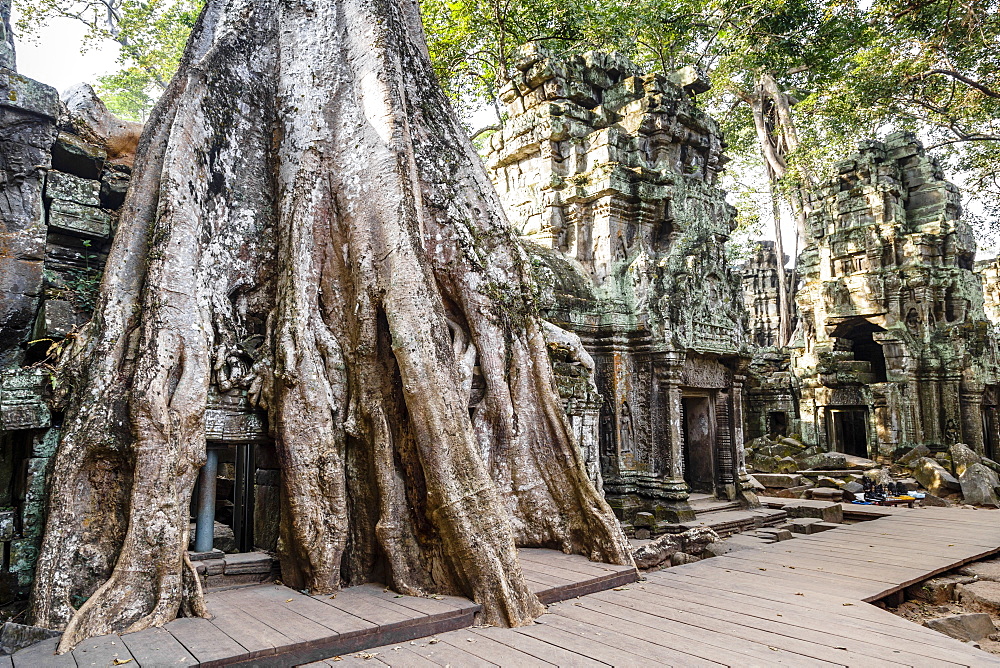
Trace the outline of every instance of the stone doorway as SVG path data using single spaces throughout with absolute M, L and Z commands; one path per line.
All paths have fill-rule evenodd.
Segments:
M 830 418 L 830 432 L 832 440 L 831 446 L 834 451 L 860 457 L 868 458 L 868 439 L 867 432 L 868 412 L 866 407 L 846 407 L 830 409 L 828 414 Z
M 682 396 L 684 447 L 684 460 L 685 480 L 691 491 L 715 494 L 716 489 L 715 440 L 715 424 L 711 396 Z

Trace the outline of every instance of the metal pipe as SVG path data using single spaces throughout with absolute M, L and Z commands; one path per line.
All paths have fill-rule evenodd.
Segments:
M 195 542 L 195 552 L 209 552 L 213 550 L 214 544 L 214 528 L 216 501 L 216 487 L 218 468 L 218 450 L 208 449 L 206 462 L 200 473 L 200 480 Z

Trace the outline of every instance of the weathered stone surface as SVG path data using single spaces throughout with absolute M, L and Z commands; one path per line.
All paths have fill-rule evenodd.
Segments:
M 937 496 L 929 493 L 926 493 L 923 499 L 920 500 L 920 505 L 931 507 L 949 507 L 953 505 L 949 500 Z
M 926 445 L 920 444 L 911 449 L 897 460 L 898 463 L 905 466 L 909 466 L 921 458 L 933 456 L 930 450 Z
M 967 564 L 958 570 L 958 573 L 965 576 L 973 576 L 982 580 L 987 580 L 996 582 L 1000 582 L 1000 559 L 995 559 Z
M 647 569 L 656 567 L 665 563 L 676 553 L 682 550 L 683 544 L 678 535 L 672 534 L 664 534 L 651 542 L 633 550 L 633 557 L 639 569 Z
M 1000 506 L 1000 500 L 997 495 L 997 490 L 1000 486 L 1000 477 L 984 465 L 977 462 L 966 465 L 959 479 L 962 493 L 966 503 L 974 505 L 987 506 Z
M 923 457 L 914 461 L 911 465 L 914 477 L 927 491 L 936 496 L 940 496 L 945 493 L 961 491 L 960 483 L 954 476 L 936 461 L 927 457 Z
M 254 498 L 254 539 L 255 547 L 269 551 L 276 551 L 280 528 L 280 500 L 279 487 L 275 485 L 268 485 L 256 484 Z
M 47 172 L 45 187 L 45 197 L 51 200 L 62 200 L 90 207 L 101 207 L 101 184 L 99 180 L 86 179 L 54 170 Z
M 25 497 L 23 501 L 21 531 L 23 537 L 40 540 L 44 529 L 46 494 L 46 478 L 52 462 L 50 458 L 39 457 L 28 459 L 27 475 L 25 486 Z
M 981 640 L 996 632 L 996 628 L 989 614 L 983 613 L 968 613 L 928 620 L 924 622 L 925 626 L 960 640 L 973 642 Z
M 80 176 L 89 179 L 100 179 L 107 155 L 106 151 L 101 147 L 91 144 L 77 136 L 66 132 L 60 132 L 55 143 L 52 148 L 52 164 L 53 168 Z
M 11 0 L 0 0 L 0 68 L 4 68 L 12 70 L 16 70 L 15 48 L 13 34 L 10 23 L 11 4 Z
M 840 503 L 836 503 L 820 501 L 812 501 L 804 500 L 787 504 L 781 507 L 791 518 L 814 518 L 833 523 L 842 523 L 843 519 L 843 508 Z
M 43 628 L 10 622 L 5 622 L 0 629 L 0 655 L 9 655 L 21 649 L 47 639 L 61 636 L 61 632 Z
M 986 581 L 979 581 L 955 586 L 960 602 L 968 609 L 994 614 L 1000 613 L 1000 582 Z
M 72 235 L 90 239 L 109 239 L 112 229 L 112 216 L 101 209 L 63 200 L 55 200 L 50 204 L 48 224 L 50 229 Z
M 118 164 L 131 169 L 142 128 L 142 124 L 121 119 L 110 112 L 89 84 L 84 83 L 76 85 L 65 91 L 63 100 L 73 129 L 86 141 L 93 145 L 102 147 L 106 152 L 109 163 Z
M 43 429 L 50 425 L 50 412 L 42 398 L 47 376 L 41 369 L 26 369 L 0 373 L 0 430 Z
M 975 581 L 975 577 L 967 575 L 949 575 L 940 577 L 932 578 L 924 582 L 906 588 L 906 594 L 909 598 L 923 600 L 936 605 L 942 605 L 951 601 L 957 600 L 956 591 L 957 585 L 964 585 Z
M 41 83 L 10 70 L 0 69 L 0 106 L 20 111 L 51 120 L 55 120 L 59 114 L 59 100 L 57 91 L 52 87 Z
M 789 540 L 793 538 L 792 531 L 787 529 L 775 528 L 762 528 L 755 531 L 756 534 L 765 537 L 772 536 L 775 542 L 780 542 L 785 540 Z
M 713 529 L 705 527 L 696 527 L 679 534 L 682 541 L 683 551 L 691 555 L 699 555 L 711 544 L 719 540 L 719 536 Z
M 749 481 L 752 488 L 756 493 L 761 494 L 767 490 L 766 486 L 756 479 L 755 475 L 749 475 Z
M 741 534 L 736 534 L 722 541 L 710 544 L 705 551 L 705 556 L 720 556 L 731 552 L 752 549 L 758 549 L 771 543 L 771 541 L 757 537 Z
M 968 465 L 975 463 L 981 463 L 981 457 L 974 451 L 964 444 L 954 444 L 949 449 L 949 453 L 952 465 L 952 470 L 956 476 L 961 476 L 964 472 Z
M 59 340 L 63 338 L 77 327 L 85 322 L 84 316 L 80 314 L 72 303 L 66 300 L 54 299 L 45 299 L 39 310 L 33 334 L 34 340 L 49 339 Z
M 781 488 L 785 489 L 798 486 L 802 483 L 802 476 L 794 474 L 779 474 L 755 473 L 753 477 L 764 487 L 769 488 Z
M 848 492 L 852 494 L 856 494 L 860 493 L 864 491 L 863 485 L 858 482 L 849 482 L 844 484 L 843 491 Z

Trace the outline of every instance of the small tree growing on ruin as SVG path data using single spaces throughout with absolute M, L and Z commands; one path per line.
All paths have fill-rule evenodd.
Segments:
M 63 652 L 87 636 L 137 630 L 205 609 L 187 553 L 191 491 L 205 455 L 205 404 L 209 387 L 243 388 L 267 413 L 282 467 L 282 579 L 288 586 L 323 593 L 380 576 L 400 593 L 462 593 L 481 603 L 487 624 L 522 625 L 543 611 L 521 574 L 514 545 L 553 547 L 617 564 L 632 564 L 628 546 L 607 504 L 590 484 L 561 407 L 532 297 L 527 263 L 482 166 L 433 77 L 414 0 L 210 0 L 192 34 L 182 64 L 147 124 L 93 320 L 64 354 L 60 376 L 66 412 L 31 607 L 36 624 L 64 629 Z

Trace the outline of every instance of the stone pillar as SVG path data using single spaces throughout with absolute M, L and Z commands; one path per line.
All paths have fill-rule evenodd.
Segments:
M 741 375 L 734 375 L 731 395 L 732 405 L 731 414 L 733 459 L 736 478 L 737 495 L 751 507 L 759 507 L 760 503 L 754 491 L 746 468 L 743 423 L 743 388 L 746 378 Z
M 194 552 L 211 552 L 214 547 L 214 530 L 216 486 L 218 470 L 218 450 L 208 448 L 206 462 L 200 473 L 200 479 Z
M 981 383 L 962 383 L 960 395 L 961 407 L 962 439 L 965 444 L 981 456 L 986 456 L 983 423 L 983 396 L 984 388 Z
M 668 360 L 669 366 L 663 376 L 666 422 L 667 446 L 669 450 L 668 472 L 661 483 L 661 498 L 665 501 L 656 507 L 657 519 L 673 522 L 682 522 L 694 520 L 695 514 L 688 501 L 690 489 L 684 479 L 684 432 L 681 384 L 684 353 L 670 355 L 679 358 Z

